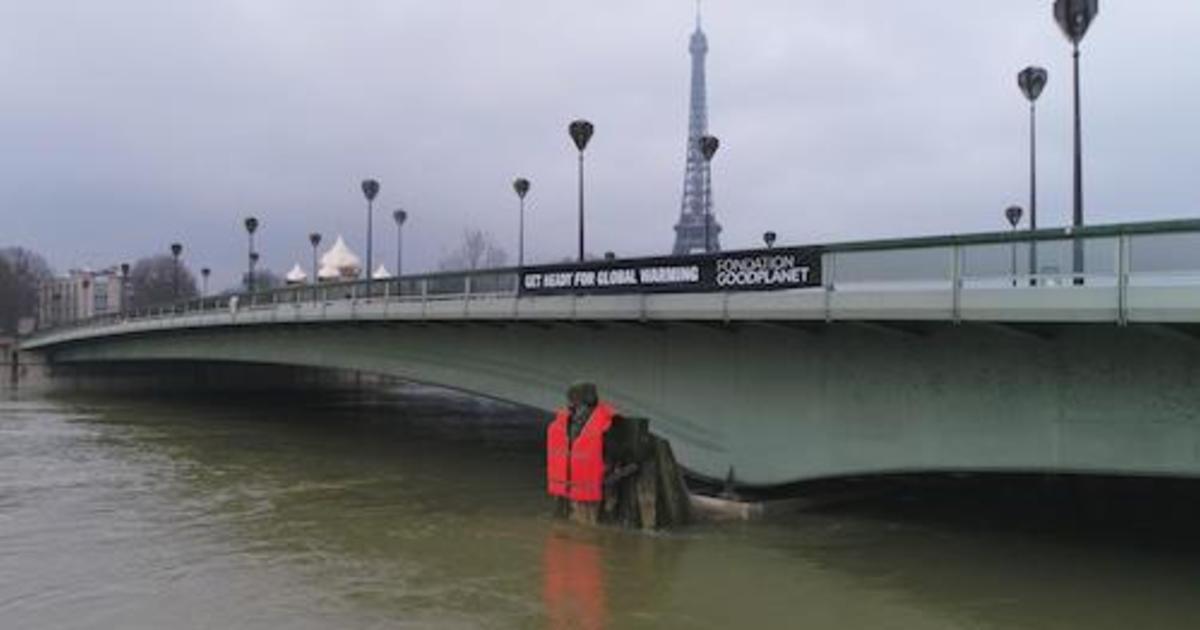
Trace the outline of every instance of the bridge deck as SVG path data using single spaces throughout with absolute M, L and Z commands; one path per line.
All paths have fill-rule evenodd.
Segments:
M 637 322 L 674 321 L 732 322 L 755 321 L 837 322 L 848 321 L 945 321 L 1017 323 L 1200 323 L 1200 289 L 1193 286 L 1129 286 L 1121 297 L 1118 287 L 1065 286 L 1060 287 L 932 289 L 890 289 L 802 290 L 756 293 L 656 294 L 601 296 L 518 297 L 510 294 L 487 294 L 417 298 L 382 298 L 278 303 L 235 309 L 228 307 L 186 312 L 165 312 L 158 315 L 46 331 L 22 343 L 27 350 L 95 337 L 160 330 L 204 327 L 319 322 L 382 321 L 499 321 L 522 322 L 569 321 L 614 321 Z

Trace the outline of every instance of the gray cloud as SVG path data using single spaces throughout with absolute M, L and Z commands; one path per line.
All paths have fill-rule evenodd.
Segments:
M 161 250 L 172 240 L 183 240 L 192 265 L 213 265 L 220 285 L 232 283 L 245 255 L 240 218 L 251 212 L 263 219 L 262 248 L 267 265 L 279 271 L 307 258 L 305 233 L 344 233 L 360 251 L 365 210 L 356 183 L 367 175 L 382 180 L 381 210 L 406 207 L 409 269 L 428 268 L 467 225 L 478 225 L 515 244 L 515 201 L 508 184 L 518 174 L 533 179 L 528 240 L 532 257 L 545 261 L 571 255 L 574 241 L 574 161 L 564 125 L 577 115 L 592 118 L 599 131 L 589 153 L 589 241 L 593 250 L 645 255 L 669 250 L 681 186 L 688 83 L 687 36 L 692 27 L 692 3 L 683 1 L 444 0 L 440 1 L 220 0 L 192 3 L 123 0 L 101 3 L 46 0 L 0 5 L 0 138 L 0 241 L 42 249 L 57 266 L 102 265 Z M 1050 0 L 1011 2 L 759 0 L 753 3 L 711 0 L 707 7 L 711 128 L 724 142 L 714 166 L 718 212 L 730 247 L 753 245 L 768 226 L 792 242 L 999 228 L 1003 206 L 1025 202 L 1026 113 L 1014 73 L 1029 62 L 1047 66 L 1052 81 L 1042 102 L 1042 222 L 1063 224 L 1069 209 L 1069 48 L 1050 19 Z M 1200 24 L 1200 4 L 1161 0 L 1142 3 L 1107 2 L 1085 44 L 1084 77 L 1089 221 L 1102 222 L 1195 215 L 1199 199 L 1191 175 L 1200 156 L 1192 114 L 1200 108 L 1195 31 Z M 379 212 L 377 249 L 390 265 L 393 240 L 389 213 Z

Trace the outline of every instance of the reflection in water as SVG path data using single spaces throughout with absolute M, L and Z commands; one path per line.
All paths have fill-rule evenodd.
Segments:
M 606 589 L 602 550 L 596 542 L 584 540 L 561 531 L 551 531 L 546 538 L 543 561 L 544 599 L 549 629 L 556 630 L 600 630 L 608 627 Z
M 584 529 L 552 521 L 543 491 L 542 418 L 527 410 L 454 400 L 422 390 L 404 390 L 394 397 L 140 401 L 100 399 L 0 402 L 0 628 L 371 628 L 400 626 L 423 628 L 964 628 L 1190 628 L 1199 616 L 1200 552 L 1194 543 L 1196 491 L 1150 497 L 1142 485 L 1127 492 L 1137 500 L 1116 503 L 1112 488 L 1057 491 L 1034 483 L 963 482 L 886 488 L 882 498 L 766 524 L 709 525 L 666 536 Z

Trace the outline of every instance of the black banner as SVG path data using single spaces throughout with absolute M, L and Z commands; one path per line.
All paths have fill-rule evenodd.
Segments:
M 778 290 L 821 286 L 821 249 L 817 247 L 784 248 L 711 255 L 648 258 L 530 267 L 521 272 L 520 293 L 530 295 L 643 293 L 648 292 L 710 292 Z

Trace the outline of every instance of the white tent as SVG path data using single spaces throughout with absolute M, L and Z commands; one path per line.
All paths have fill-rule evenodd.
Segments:
M 379 265 L 372 274 L 372 279 L 390 279 L 393 277 L 382 262 Z
M 340 234 L 332 247 L 321 256 L 320 262 L 319 279 L 324 281 L 333 280 L 349 280 L 358 278 L 362 271 L 361 259 L 347 246 L 342 236 Z
M 286 274 L 285 279 L 288 284 L 302 284 L 307 281 L 308 277 L 299 264 L 297 262 L 290 271 Z

